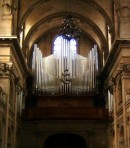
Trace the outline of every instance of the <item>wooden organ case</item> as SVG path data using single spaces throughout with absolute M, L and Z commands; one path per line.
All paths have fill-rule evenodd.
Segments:
M 94 100 L 98 97 L 98 82 L 97 78 L 98 74 L 98 58 L 97 45 L 95 45 L 89 53 L 87 57 L 84 57 L 72 51 L 69 42 L 64 39 L 62 43 L 62 49 L 56 53 L 53 54 L 47 57 L 43 57 L 41 50 L 37 46 L 35 43 L 34 48 L 32 59 L 32 73 L 33 79 L 32 94 L 32 98 L 30 98 L 34 101 L 23 113 L 23 120 L 34 119 L 107 119 L 107 110 L 101 107 L 95 106 Z

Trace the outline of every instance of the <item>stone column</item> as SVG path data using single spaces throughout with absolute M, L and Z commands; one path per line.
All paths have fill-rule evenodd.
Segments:
M 124 132 L 124 144 L 125 148 L 128 148 L 128 141 L 127 126 L 127 120 L 126 105 L 126 94 L 130 86 L 129 87 L 130 80 L 130 76 L 129 78 L 128 73 L 125 72 L 127 71 L 123 72 L 122 83 L 122 92 L 123 96 L 122 94 L 123 106 L 123 118 Z
M 13 143 L 13 147 L 15 148 L 16 146 L 16 138 L 17 124 L 17 97 L 15 93 L 15 100 L 14 104 L 15 102 L 14 109 L 14 132 Z M 15 92 L 16 94 L 16 90 L 14 90 Z
M 5 130 L 4 133 L 5 131 L 4 144 L 4 148 L 7 148 L 8 140 L 8 132 L 9 118 L 9 95 L 7 95 L 7 96 L 6 100 L 7 98 L 6 105 L 6 112 L 5 125 Z
M 116 95 L 117 91 L 116 90 L 116 85 L 113 86 L 113 91 L 114 105 L 114 139 L 115 137 L 114 143 L 115 141 L 114 147 L 117 148 L 118 148 L 118 135 L 117 122 L 117 114 L 116 116 L 117 110 L 117 104 L 116 97 L 117 93 Z
M 122 82 L 122 92 L 123 96 L 122 94 L 123 106 L 123 118 L 124 132 L 124 144 L 125 148 L 127 148 L 127 131 L 126 118 L 126 96 L 124 87 L 125 83 L 123 79 L 125 79 L 125 78 L 123 75 Z
M 13 143 L 13 148 L 15 148 L 16 142 L 16 129 L 18 124 L 17 115 L 17 102 L 15 92 L 16 94 L 16 83 L 18 80 L 19 79 L 21 86 L 20 85 L 21 89 L 23 86 L 24 88 L 27 86 L 23 85 L 25 82 L 26 76 L 28 72 L 26 67 L 23 55 L 20 50 L 18 41 L 16 37 L 5 37 L 1 38 L 0 39 L 0 85 L 7 95 L 6 103 L 5 120 L 4 140 L 4 144 L 3 148 L 7 148 L 8 140 L 8 134 L 9 118 L 12 126 L 13 124 L 14 130 L 14 132 L 13 139 L 11 139 L 11 143 Z M 9 110 L 10 109 L 12 110 Z
M 116 10 L 118 18 L 118 25 L 119 31 L 118 29 L 119 33 L 119 37 L 124 39 L 124 38 L 128 39 L 126 38 L 130 38 L 130 28 L 129 30 L 130 22 L 130 4 L 129 0 L 115 0 Z
M 8 133 L 9 119 L 9 110 L 10 104 L 9 106 L 10 92 L 10 81 L 11 77 L 9 71 L 11 68 L 11 66 L 9 64 L 5 63 L 0 63 L 0 74 L 1 72 L 0 81 L 1 87 L 4 89 L 7 95 L 6 98 L 6 102 L 4 103 L 6 103 L 5 118 L 5 122 L 4 137 L 4 143 L 3 141 L 4 148 L 7 148 L 8 140 Z

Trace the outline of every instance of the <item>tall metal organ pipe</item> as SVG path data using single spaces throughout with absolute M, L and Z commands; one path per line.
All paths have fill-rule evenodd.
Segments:
M 47 94 L 51 95 L 58 94 L 80 94 L 85 93 L 83 94 L 91 93 L 95 92 L 97 88 L 97 84 L 98 66 L 98 58 L 97 45 L 93 45 L 95 46 L 90 51 L 88 54 L 88 57 L 84 57 L 73 52 L 70 47 L 70 43 L 63 40 L 62 41 L 61 46 L 62 44 L 61 52 L 56 54 L 53 54 L 47 57 L 43 57 L 41 50 L 38 48 L 36 44 L 34 44 L 34 49 L 32 59 L 32 65 L 33 85 L 33 93 L 40 95 Z

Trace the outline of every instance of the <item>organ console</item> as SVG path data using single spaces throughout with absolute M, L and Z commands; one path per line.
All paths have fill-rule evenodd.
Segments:
M 64 41 L 66 42 L 62 42 L 62 46 L 60 52 L 55 53 L 47 57 L 43 57 L 41 50 L 38 48 L 36 44 L 34 44 L 34 49 L 32 59 L 32 65 L 33 85 L 33 93 L 37 95 L 66 95 L 75 95 L 84 94 L 82 95 L 92 94 L 97 92 L 97 85 L 98 65 L 98 58 L 97 45 L 93 45 L 95 46 L 90 51 L 87 57 L 84 57 L 80 55 L 75 53 L 71 50 L 69 42 Z

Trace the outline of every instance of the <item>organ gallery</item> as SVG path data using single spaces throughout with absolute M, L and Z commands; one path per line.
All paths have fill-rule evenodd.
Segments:
M 130 1 L 128 0 L 62 0 L 33 0 L 29 1 L 23 0 L 0 0 L 0 148 L 91 148 L 130 148 L 130 28 Z

